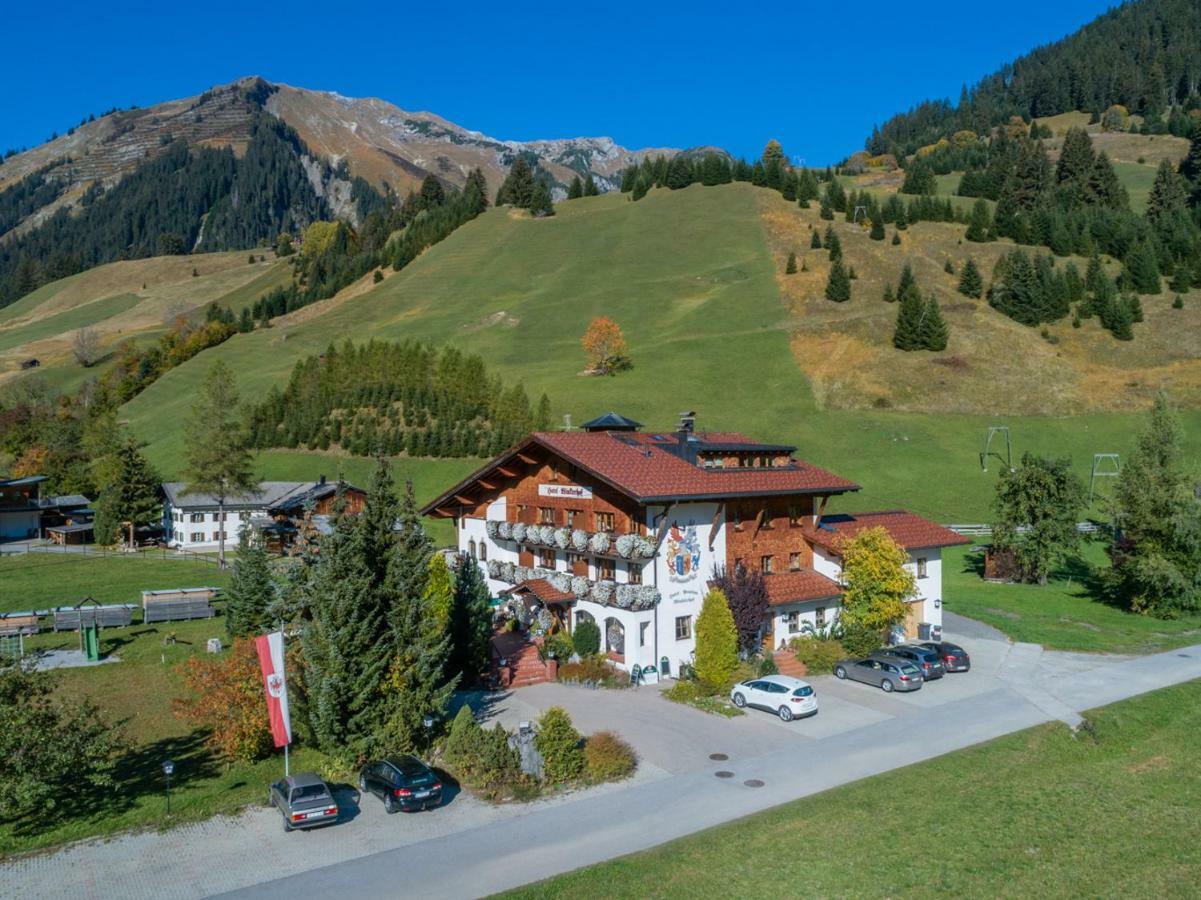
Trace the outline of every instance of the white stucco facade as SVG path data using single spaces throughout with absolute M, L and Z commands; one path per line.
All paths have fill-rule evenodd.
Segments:
M 164 506 L 163 528 L 169 547 L 193 551 L 215 550 L 219 547 L 220 532 L 225 531 L 227 546 L 238 541 L 241 528 L 249 523 L 253 516 L 266 516 L 266 509 L 227 509 L 224 513 L 224 524 L 220 519 L 220 514 L 216 511 L 177 507 L 168 502 Z

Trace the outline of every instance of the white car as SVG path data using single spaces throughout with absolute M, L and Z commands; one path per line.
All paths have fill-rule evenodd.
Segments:
M 740 709 L 749 706 L 763 709 L 778 715 L 781 720 L 787 722 L 795 718 L 815 715 L 819 709 L 814 689 L 807 682 L 791 676 L 776 674 L 738 683 L 731 690 L 731 701 Z

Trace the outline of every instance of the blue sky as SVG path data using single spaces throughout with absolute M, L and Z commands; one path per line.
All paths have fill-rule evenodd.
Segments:
M 859 148 L 874 124 L 924 98 L 948 96 L 1035 45 L 1061 38 L 1109 7 L 1103 0 L 1016 0 L 981 11 L 965 2 L 804 3 L 766 5 L 694 2 L 649 9 L 643 4 L 499 3 L 407 4 L 226 3 L 86 4 L 65 0 L 48 6 L 20 3 L 4 14 L 7 83 L 0 93 L 0 149 L 36 144 L 93 112 L 187 96 L 249 74 L 304 87 L 386 99 L 408 110 L 429 110 L 503 140 L 608 135 L 627 147 L 720 145 L 739 155 L 755 156 L 770 137 L 780 140 L 788 154 L 811 165 L 832 162 Z

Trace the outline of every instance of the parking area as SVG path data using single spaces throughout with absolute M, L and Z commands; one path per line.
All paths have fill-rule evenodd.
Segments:
M 710 753 L 766 753 L 803 743 L 816 742 L 890 720 L 918 720 L 931 710 L 991 692 L 1003 686 L 999 673 L 1011 647 L 1008 642 L 985 636 L 948 635 L 948 639 L 963 645 L 973 659 L 971 672 L 951 674 L 930 682 L 917 692 L 887 694 L 877 688 L 827 675 L 808 678 L 819 698 L 819 715 L 786 723 L 763 710 L 747 709 L 745 715 L 729 719 L 669 701 L 659 695 L 664 685 L 622 690 L 590 689 L 551 683 L 532 686 L 490 697 L 485 705 L 481 696 L 472 699 L 477 712 L 512 729 L 523 720 L 535 720 L 547 707 L 559 705 L 569 712 L 578 730 L 585 734 L 600 730 L 616 731 L 634 747 L 647 774 L 676 774 L 706 769 Z

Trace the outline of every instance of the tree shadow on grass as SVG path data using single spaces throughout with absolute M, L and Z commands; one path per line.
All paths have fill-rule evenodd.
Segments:
M 132 808 L 142 799 L 156 794 L 163 798 L 165 816 L 166 779 L 163 770 L 163 762 L 170 759 L 175 765 L 172 780 L 173 787 L 197 780 L 213 778 L 221 772 L 219 764 L 205 743 L 207 732 L 196 730 L 186 735 L 166 738 L 133 748 L 118 758 L 113 774 L 113 783 L 105 787 L 93 787 L 83 784 L 64 785 L 65 796 L 56 808 L 25 817 L 14 825 L 14 833 L 21 836 L 34 835 L 74 820 L 98 820 L 123 814 Z

